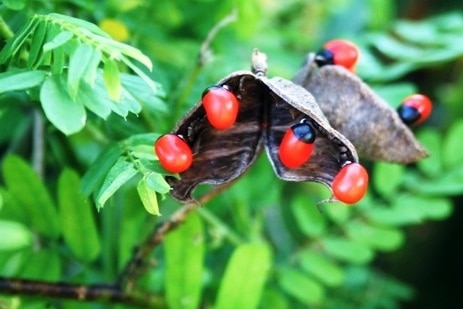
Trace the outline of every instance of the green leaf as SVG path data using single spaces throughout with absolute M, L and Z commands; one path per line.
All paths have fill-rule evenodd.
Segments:
M 33 33 L 34 33 L 35 29 L 39 24 L 35 18 L 32 18 L 26 23 L 17 32 L 12 38 L 8 40 L 7 44 L 4 46 L 0 52 L 0 63 L 6 63 L 7 60 L 17 55 L 19 50 L 28 37 Z
M 404 236 L 402 232 L 394 228 L 390 228 L 375 226 L 368 225 L 363 222 L 352 222 L 346 226 L 346 230 L 348 237 L 358 243 L 363 244 L 378 250 L 389 251 L 395 250 L 401 246 L 404 240 Z
M 32 37 L 30 49 L 28 58 L 27 63 L 28 68 L 36 68 L 40 63 L 43 56 L 43 44 L 47 34 L 48 23 L 40 22 L 35 31 L 32 33 Z
M 28 89 L 40 85 L 44 81 L 45 75 L 44 71 L 33 70 L 35 71 L 19 71 L 0 73 L 0 93 L 11 91 L 22 90 Z
M 153 145 L 137 145 L 131 149 L 133 157 L 134 156 L 140 159 L 150 160 L 153 161 L 158 160 L 153 149 Z
M 442 160 L 445 167 L 449 169 L 462 164 L 463 162 L 463 153 L 461 145 L 461 139 L 463 135 L 463 120 L 456 120 L 451 126 L 444 140 L 442 147 Z
M 414 215 L 418 223 L 426 219 L 443 219 L 447 217 L 451 214 L 452 209 L 452 205 L 450 201 L 444 198 L 438 197 L 434 197 L 422 196 L 414 194 L 403 194 L 398 196 L 393 207 L 407 210 L 408 209 L 410 213 Z
M 282 289 L 287 293 L 305 305 L 318 305 L 322 303 L 326 296 L 325 291 L 322 285 L 303 273 L 299 270 L 292 268 L 282 268 L 278 273 L 278 282 Z
M 111 59 L 106 59 L 104 64 L 103 75 L 106 88 L 111 99 L 117 102 L 119 102 L 121 96 L 122 90 L 120 74 L 117 62 Z
M 397 191 L 403 180 L 405 169 L 403 165 L 395 164 L 384 162 L 377 162 L 375 164 L 373 176 L 373 183 L 376 190 L 378 192 L 384 197 L 388 198 L 386 197 L 393 195 Z
M 138 193 L 143 204 L 147 212 L 153 215 L 159 216 L 160 215 L 156 192 L 147 184 L 147 181 L 145 177 L 138 182 L 137 189 Z
M 78 46 L 70 56 L 69 63 L 67 78 L 67 83 L 70 96 L 74 99 L 76 98 L 82 78 L 87 75 L 92 73 L 87 73 L 87 69 L 92 69 L 96 70 L 95 66 L 94 68 L 89 68 L 89 64 L 91 63 L 96 54 L 98 54 L 97 49 L 89 45 L 85 44 L 79 44 Z
M 161 194 L 168 194 L 171 188 L 169 184 L 161 174 L 157 173 L 149 173 L 146 178 L 147 186 L 153 190 Z
M 60 233 L 60 227 L 58 214 L 55 206 L 46 188 L 43 183 L 29 165 L 22 158 L 12 155 L 8 155 L 3 162 L 3 175 L 7 190 L 10 192 L 21 205 L 27 213 L 28 225 L 32 230 L 36 230 L 43 235 L 53 238 L 57 238 Z
M 214 308 L 219 309 L 235 308 L 246 309 L 250 309 L 257 308 L 259 303 L 264 286 L 268 276 L 272 261 L 271 252 L 268 246 L 264 244 L 255 243 L 251 244 L 243 244 L 238 246 L 233 253 L 227 265 L 218 293 L 216 302 Z
M 100 251 L 100 245 L 98 233 L 90 204 L 87 199 L 83 196 L 79 189 L 80 181 L 78 174 L 74 171 L 66 168 L 61 174 L 58 180 L 57 191 L 60 218 L 61 222 L 63 237 L 66 243 L 75 257 L 84 262 L 89 262 L 94 260 L 98 255 Z
M 323 208 L 322 212 L 327 214 L 331 220 L 337 223 L 338 224 L 342 224 L 348 220 L 350 219 L 352 210 L 354 208 L 348 207 L 346 207 L 346 205 L 342 203 L 338 202 L 333 202 L 327 204 L 323 206 Z
M 118 189 L 132 178 L 137 174 L 137 170 L 134 168 L 132 163 L 126 161 L 125 158 L 121 157 L 116 162 L 109 171 L 106 176 L 97 195 L 96 201 L 98 209 L 102 208 L 106 202 Z
M 92 164 L 83 177 L 81 181 L 81 185 L 80 187 L 82 192 L 85 196 L 89 196 L 93 192 L 94 192 L 104 179 L 109 171 L 113 166 L 122 153 L 122 150 L 118 144 L 113 144 L 108 146 L 105 150 L 101 152 L 97 158 Z
M 83 105 L 91 111 L 101 118 L 106 119 L 110 115 L 111 111 L 111 105 L 113 104 L 107 97 L 107 93 L 98 93 L 97 89 L 93 89 L 86 83 L 81 83 L 79 90 L 75 99 L 76 102 Z
M 418 177 L 410 178 L 406 183 L 409 190 L 415 192 L 419 194 L 430 195 L 455 195 L 463 193 L 463 165 L 458 165 L 444 173 L 440 177 L 431 180 L 427 179 L 423 179 Z
M 74 34 L 68 31 L 60 31 L 52 40 L 48 42 L 43 45 L 43 52 L 47 52 L 62 46 L 63 45 L 73 38 Z
M 75 26 L 80 27 L 100 36 L 107 38 L 109 38 L 109 35 L 98 27 L 98 26 L 94 24 L 84 20 L 67 15 L 60 14 L 56 13 L 51 13 L 47 15 L 43 15 L 43 18 L 50 18 L 54 19 L 58 23 L 62 24 L 64 22 Z
M 440 177 L 443 171 L 442 160 L 442 138 L 440 134 L 435 130 L 429 129 L 422 129 L 417 135 L 418 140 L 419 140 L 431 155 L 424 159 L 417 162 L 417 164 L 421 171 L 430 177 Z
M 334 237 L 325 238 L 321 242 L 321 244 L 326 253 L 334 257 L 347 262 L 351 263 L 360 264 L 364 264 L 369 262 L 373 257 L 373 251 L 365 246 L 361 244 L 346 239 L 332 236 Z
M 39 280 L 53 282 L 60 280 L 61 270 L 62 258 L 59 254 L 59 250 L 54 250 L 42 248 L 40 250 L 36 250 L 31 252 L 27 258 L 21 270 L 21 276 L 33 280 Z
M 45 114 L 52 124 L 65 134 L 69 135 L 77 132 L 81 130 L 85 124 L 86 120 L 86 114 L 85 109 L 82 103 L 78 101 L 73 101 L 68 93 L 66 85 L 64 81 L 65 77 L 62 75 L 55 76 L 55 75 L 46 78 L 41 88 L 40 94 L 40 98 Z
M 344 273 L 341 267 L 337 264 L 332 261 L 328 258 L 310 250 L 305 250 L 300 254 L 299 259 L 300 264 L 302 268 L 320 281 L 327 285 L 331 287 L 338 286 L 342 284 L 344 279 Z
M 298 195 L 292 199 L 291 204 L 291 208 L 295 219 L 297 223 L 299 228 L 305 235 L 310 236 L 319 236 L 323 234 L 326 228 L 326 222 L 323 214 L 319 210 L 318 208 L 309 203 L 306 197 L 302 195 Z
M 259 308 L 285 309 L 289 309 L 291 308 L 290 303 L 290 301 L 287 296 L 276 288 L 268 287 L 263 291 L 262 299 L 261 299 Z
M 83 79 L 86 83 L 92 87 L 96 84 L 95 83 L 97 76 L 97 75 L 102 71 L 98 69 L 103 56 L 101 50 L 97 48 L 94 48 L 92 56 L 90 60 L 87 64 L 86 69 L 84 73 Z
M 167 111 L 167 107 L 165 103 L 161 98 L 165 95 L 161 85 L 156 83 L 156 89 L 155 93 L 152 89 L 146 87 L 146 83 L 139 76 L 126 74 L 121 73 L 121 82 L 124 89 L 128 92 L 142 105 L 147 108 L 157 111 Z
M 203 226 L 198 214 L 192 212 L 187 218 L 176 230 L 167 235 L 164 242 L 165 265 L 165 282 L 166 300 L 169 308 L 174 309 L 195 309 L 200 307 L 201 292 L 203 287 L 202 281 L 204 269 L 204 263 L 205 247 Z
M 12 221 L 0 220 L 0 251 L 11 250 L 15 250 L 22 249 L 26 247 L 31 246 L 33 241 L 33 236 L 30 230 L 25 226 L 17 222 Z
M 126 57 L 122 57 L 122 62 L 124 63 L 131 69 L 139 76 L 143 79 L 146 84 L 152 89 L 150 90 L 156 91 L 157 89 L 157 85 L 154 81 L 139 68 L 128 59 Z
M 25 7 L 26 1 L 27 0 L 4 0 L 3 2 L 8 9 L 14 10 L 18 11 L 23 9 Z

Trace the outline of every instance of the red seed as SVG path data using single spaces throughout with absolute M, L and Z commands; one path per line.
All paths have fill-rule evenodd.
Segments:
M 224 130 L 230 128 L 235 123 L 239 108 L 239 101 L 234 93 L 226 88 L 221 86 L 213 86 L 206 89 L 202 97 L 202 103 L 205 109 L 209 123 L 218 130 Z
M 346 165 L 345 165 L 335 177 L 332 183 L 332 188 L 334 197 L 338 200 L 344 203 L 349 204 L 354 204 L 361 200 L 367 191 L 368 185 L 368 174 L 365 168 L 361 165 L 357 163 L 351 163 Z
M 303 122 L 293 126 L 286 131 L 279 148 L 279 157 L 282 163 L 288 168 L 296 168 L 302 165 L 309 160 L 313 152 L 315 136 L 315 130 L 307 123 Z
M 174 173 L 180 173 L 186 170 L 191 166 L 192 162 L 192 152 L 190 148 L 184 140 L 180 137 L 174 134 L 167 134 L 162 136 L 156 141 L 154 146 L 155 152 L 159 160 L 162 167 L 169 172 Z
M 430 99 L 426 96 L 421 94 L 414 94 L 409 96 L 404 99 L 402 105 L 398 108 L 399 115 L 405 123 L 410 124 L 419 124 L 425 121 L 430 115 L 432 111 L 432 103 Z M 417 119 L 413 119 L 413 121 L 409 121 L 404 113 L 406 107 L 415 109 L 418 114 Z
M 349 70 L 354 70 L 354 67 L 357 61 L 359 56 L 359 52 L 357 47 L 351 42 L 346 40 L 339 39 L 335 39 L 328 42 L 324 45 L 324 48 L 330 51 L 333 55 L 333 61 L 335 65 L 339 65 L 344 67 Z

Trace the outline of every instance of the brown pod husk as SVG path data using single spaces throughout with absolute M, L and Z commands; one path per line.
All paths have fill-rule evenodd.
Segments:
M 315 181 L 330 186 L 334 177 L 346 161 L 357 162 L 358 158 L 354 147 L 345 137 L 330 126 L 311 94 L 301 87 L 288 80 L 277 78 L 268 79 L 265 75 L 266 68 L 265 55 L 255 51 L 253 55 L 253 72 L 241 71 L 232 74 L 218 82 L 219 85 L 227 85 L 240 101 L 239 113 L 235 124 L 227 130 L 215 130 L 208 122 L 201 102 L 197 103 L 177 125 L 172 133 L 181 135 L 193 150 L 193 163 L 189 169 L 180 174 L 180 178 L 166 177 L 172 188 L 171 195 L 182 201 L 192 200 L 191 194 L 196 186 L 203 183 L 218 185 L 228 182 L 242 175 L 255 160 L 264 145 L 270 161 L 279 178 L 290 181 Z M 303 119 L 311 123 L 316 132 L 314 151 L 309 161 L 299 168 L 289 169 L 281 164 L 278 154 L 278 149 L 285 131 Z
M 360 157 L 371 160 L 379 160 L 397 163 L 411 163 L 426 157 L 427 153 L 423 146 L 419 143 L 408 126 L 403 123 L 396 111 L 356 75 L 342 67 L 334 65 L 328 65 L 318 68 L 314 61 L 314 54 L 309 54 L 307 63 L 293 79 L 296 84 L 300 84 L 313 95 L 332 127 L 344 135 L 355 147 Z

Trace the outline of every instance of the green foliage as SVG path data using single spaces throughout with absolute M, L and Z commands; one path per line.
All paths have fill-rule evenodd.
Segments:
M 173 128 L 176 122 L 200 97 L 202 90 L 233 71 L 249 68 L 251 50 L 257 47 L 269 55 L 269 74 L 292 78 L 308 51 L 316 51 L 325 40 L 335 37 L 352 38 L 362 49 L 357 72 L 395 108 L 406 95 L 419 91 L 430 95 L 435 103 L 434 115 L 422 127 L 412 128 L 431 156 L 414 165 L 404 166 L 381 162 L 367 162 L 371 181 L 367 197 L 352 208 L 339 203 L 317 204 L 330 196 L 327 189 L 314 183 L 284 183 L 277 180 L 266 158 L 259 158 L 246 175 L 202 207 L 189 213 L 177 229 L 157 237 L 164 239 L 160 247 L 139 264 L 147 266 L 145 275 L 124 287 L 129 292 L 146 292 L 170 308 L 396 308 L 415 296 L 411 287 L 396 280 L 375 261 L 389 258 L 408 243 L 410 227 L 424 226 L 433 220 L 444 220 L 452 215 L 454 201 L 463 195 L 462 102 L 463 73 L 445 68 L 462 65 L 463 14 L 451 11 L 413 21 L 394 16 L 405 8 L 388 0 L 310 1 L 269 2 L 263 1 L 118 1 L 96 2 L 84 0 L 59 2 L 4 1 L 0 8 L 0 34 L 2 41 L 0 56 L 0 145 L 1 149 L 0 227 L 0 276 L 82 284 L 113 282 L 154 225 L 170 223 L 180 205 L 168 196 L 170 187 L 153 151 L 153 141 Z M 71 304 L 58 299 L 38 300 L 20 296 L 0 296 L 0 307 L 101 308 L 94 304 Z M 214 26 L 235 9 L 237 20 L 221 29 L 209 44 L 201 45 Z M 128 32 L 127 42 L 113 40 L 122 28 Z M 103 22 L 112 19 L 112 27 L 103 29 Z M 198 196 L 211 187 L 199 189 Z

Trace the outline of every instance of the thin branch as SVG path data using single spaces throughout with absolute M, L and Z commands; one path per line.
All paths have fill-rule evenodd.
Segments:
M 197 60 L 194 64 L 190 71 L 186 74 L 181 85 L 181 87 L 177 87 L 180 91 L 171 96 L 170 101 L 175 108 L 172 114 L 174 117 L 178 118 L 181 111 L 194 85 L 194 83 L 203 67 L 208 63 L 211 57 L 210 45 L 212 41 L 216 36 L 220 30 L 237 19 L 237 13 L 234 9 L 230 14 L 226 16 L 213 27 L 208 33 L 200 48 Z
M 42 178 L 44 174 L 44 159 L 45 155 L 44 136 L 44 130 L 45 126 L 43 117 L 41 113 L 38 109 L 34 109 L 33 114 L 33 120 L 32 143 L 32 165 L 37 174 Z
M 51 298 L 70 299 L 87 302 L 94 301 L 113 303 L 134 305 L 146 308 L 166 308 L 163 297 L 145 293 L 127 293 L 121 290 L 118 286 L 108 285 L 77 285 L 60 282 L 52 283 L 40 281 L 20 279 L 12 279 L 0 277 L 0 290 L 2 294 L 43 297 Z
M 10 39 L 14 34 L 13 32 L 2 17 L 0 15 L 0 36 L 5 39 Z
M 130 291 L 139 277 L 146 271 L 148 264 L 148 260 L 152 252 L 163 240 L 167 233 L 178 227 L 185 219 L 188 214 L 189 213 L 200 206 L 206 203 L 229 187 L 234 181 L 231 181 L 223 185 L 218 186 L 205 194 L 195 202 L 186 204 L 176 212 L 166 221 L 161 225 L 153 230 L 143 243 L 138 246 L 132 257 L 126 265 L 119 278 L 118 283 L 122 288 L 124 290 Z

